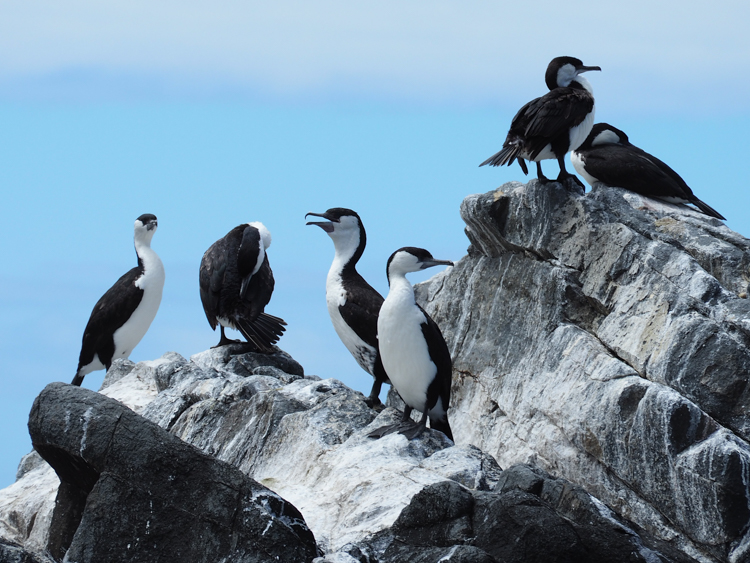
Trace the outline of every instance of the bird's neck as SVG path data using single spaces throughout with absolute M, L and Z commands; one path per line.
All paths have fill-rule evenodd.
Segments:
M 345 270 L 352 273 L 356 272 L 356 265 L 364 250 L 360 246 L 360 237 L 357 235 L 353 235 L 344 239 L 334 239 L 335 255 L 329 272 L 329 276 L 339 276 L 343 275 Z
M 392 306 L 413 306 L 416 304 L 414 292 L 412 285 L 406 278 L 404 274 L 392 274 L 389 275 L 389 292 L 386 300 L 391 302 Z
M 572 88 L 582 89 L 586 91 L 593 96 L 593 89 L 591 85 L 585 77 L 579 75 L 570 83 L 569 87 Z
M 138 262 L 145 274 L 146 273 L 163 271 L 163 265 L 159 257 L 150 245 L 150 241 L 143 241 L 135 240 L 135 248 L 138 258 Z

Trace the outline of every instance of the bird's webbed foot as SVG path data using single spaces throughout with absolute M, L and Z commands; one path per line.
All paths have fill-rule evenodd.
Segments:
M 367 396 L 364 400 L 365 404 L 370 408 L 378 412 L 382 411 L 385 407 L 378 397 Z
M 401 422 L 398 423 L 384 426 L 378 428 L 371 432 L 367 434 L 367 437 L 379 439 L 386 435 L 391 434 L 397 431 L 401 424 Z
M 213 349 L 228 345 L 235 344 L 239 344 L 243 342 L 239 340 L 235 340 L 227 338 L 224 331 L 224 327 L 220 324 L 220 342 L 216 345 L 210 348 Z
M 426 428 L 426 418 L 419 422 L 410 421 L 408 422 L 401 422 L 399 425 L 398 433 L 403 434 L 409 441 L 418 437 L 423 433 Z
M 570 191 L 578 192 L 582 194 L 585 193 L 585 186 L 577 176 L 566 171 L 561 171 L 556 181 L 560 183 Z
M 242 344 L 242 340 L 238 340 L 230 339 L 224 336 L 222 336 L 222 337 L 217 345 L 211 347 L 211 349 L 213 349 L 228 345 L 237 344 Z
M 388 434 L 399 433 L 403 434 L 402 430 L 409 430 L 414 425 L 418 424 L 411 420 L 410 416 L 413 409 L 407 405 L 403 411 L 401 420 L 397 423 L 381 427 L 369 433 L 367 437 L 380 438 Z M 423 421 L 426 425 L 426 418 L 423 417 Z

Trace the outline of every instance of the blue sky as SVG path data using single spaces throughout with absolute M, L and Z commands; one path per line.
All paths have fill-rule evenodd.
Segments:
M 678 12 L 667 2 L 575 2 L 504 5 L 494 2 L 280 2 L 270 5 L 248 2 L 0 2 L 0 182 L 5 220 L 0 223 L 3 266 L 0 279 L 0 374 L 4 387 L 0 407 L 4 439 L 0 465 L 0 487 L 12 483 L 19 458 L 31 448 L 25 424 L 33 398 L 48 382 L 73 379 L 83 329 L 95 301 L 134 262 L 132 223 L 141 213 L 156 213 L 160 226 L 152 244 L 164 261 L 167 277 L 162 305 L 151 329 L 130 359 L 153 359 L 172 349 L 187 357 L 218 342 L 204 317 L 198 296 L 197 268 L 204 249 L 237 224 L 260 219 L 274 235 L 269 254 L 278 285 L 268 311 L 290 322 L 281 344 L 313 374 L 338 378 L 365 392 L 371 383 L 334 335 L 324 304 L 325 277 L 333 255 L 333 244 L 320 229 L 304 226 L 304 213 L 344 205 L 360 212 L 370 240 L 359 270 L 376 288 L 386 293 L 385 262 L 392 251 L 404 245 L 423 246 L 440 258 L 459 260 L 468 245 L 457 209 L 463 197 L 524 178 L 519 168 L 480 169 L 477 165 L 500 148 L 512 116 L 523 103 L 545 92 L 543 73 L 551 57 L 570 54 L 604 70 L 589 75 L 597 100 L 597 117 L 626 131 L 632 141 L 676 168 L 699 197 L 727 216 L 729 227 L 750 235 L 750 196 L 743 167 L 748 149 L 750 52 L 745 26 L 750 14 L 747 2 L 682 3 Z M 85 386 L 99 388 L 103 371 L 87 375 Z M 554 177 L 557 165 L 548 161 L 544 169 Z

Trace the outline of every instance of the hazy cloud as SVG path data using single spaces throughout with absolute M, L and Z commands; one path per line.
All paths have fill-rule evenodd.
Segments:
M 697 104 L 706 112 L 746 108 L 750 47 L 744 26 L 750 18 L 750 4 L 745 1 L 663 3 L 641 0 L 630 2 L 474 2 L 414 1 L 346 2 L 340 1 L 253 3 L 233 1 L 209 2 L 163 0 L 159 2 L 74 0 L 64 3 L 48 0 L 0 3 L 0 97 L 15 99 L 64 99 L 282 97 L 287 99 L 360 100 L 461 104 L 516 103 L 543 92 L 543 71 L 551 57 L 568 53 L 605 69 L 593 81 L 596 92 L 619 96 L 627 107 L 682 108 Z M 653 94 L 643 92 L 646 84 L 653 84 Z

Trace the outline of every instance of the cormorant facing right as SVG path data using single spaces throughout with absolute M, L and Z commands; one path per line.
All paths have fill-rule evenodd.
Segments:
M 480 166 L 488 164 L 492 166 L 510 165 L 517 159 L 524 173 L 528 175 L 528 169 L 523 159 L 536 162 L 538 179 L 543 183 L 550 181 L 542 173 L 540 160 L 557 159 L 560 169 L 557 181 L 562 182 L 569 178 L 582 185 L 576 176 L 566 171 L 564 160 L 565 154 L 577 148 L 586 139 L 593 125 L 595 108 L 592 88 L 586 79 L 578 75 L 585 72 L 602 69 L 597 66 L 585 66 L 579 59 L 571 57 L 557 57 L 549 63 L 544 79 L 551 92 L 524 105 L 513 119 L 503 147 L 500 151 L 483 162 Z
M 417 437 L 425 430 L 428 416 L 431 428 L 444 432 L 448 438 L 453 439 L 447 413 L 449 406 L 452 372 L 452 360 L 446 343 L 438 326 L 424 310 L 416 303 L 413 289 L 405 274 L 440 265 L 454 265 L 451 261 L 434 259 L 428 251 L 420 248 L 404 247 L 393 253 L 387 262 L 387 273 L 390 289 L 378 316 L 378 337 L 383 364 L 395 389 L 406 404 L 401 423 L 380 428 L 370 433 L 370 437 L 379 437 L 396 431 L 411 439 Z M 409 419 L 413 408 L 424 414 L 418 424 Z
M 208 322 L 214 330 L 219 324 L 221 335 L 220 340 L 216 347 L 239 342 L 225 337 L 224 326 L 238 330 L 258 352 L 269 353 L 273 351 L 272 347 L 279 339 L 285 330 L 286 322 L 282 319 L 265 313 L 264 309 L 270 300 L 275 284 L 266 251 L 271 243 L 271 234 L 260 221 L 237 226 L 211 246 L 205 253 L 201 262 L 199 273 L 200 296 Z
M 623 188 L 648 197 L 657 198 L 671 203 L 692 204 L 705 214 L 725 221 L 725 217 L 696 197 L 682 178 L 669 166 L 657 158 L 630 143 L 626 134 L 622 131 L 606 123 L 597 123 L 581 146 L 572 153 L 571 159 L 576 170 L 592 185 L 598 181 L 611 186 Z
M 157 228 L 157 218 L 152 214 L 144 214 L 136 219 L 134 226 L 134 238 L 135 248 L 138 259 L 138 265 L 127 272 L 101 297 L 94 307 L 84 332 L 77 371 L 71 384 L 80 386 L 85 376 L 90 372 L 104 368 L 108 370 L 115 358 L 127 358 L 146 333 L 156 315 L 161 301 L 165 275 L 162 262 L 150 245 Z

